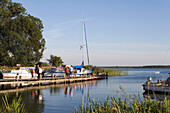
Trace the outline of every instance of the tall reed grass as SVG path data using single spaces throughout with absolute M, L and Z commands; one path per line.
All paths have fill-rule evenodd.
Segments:
M 0 110 L 1 113 L 25 113 L 25 105 L 22 101 L 22 97 L 20 95 L 19 98 L 14 98 L 10 104 L 8 94 L 4 94 L 4 97 L 2 97 L 2 104 Z
M 107 73 L 108 76 L 117 75 L 128 75 L 128 71 L 117 70 L 109 69 L 99 68 L 95 66 L 90 67 L 92 68 L 93 75 L 94 74 L 98 73 L 96 72 L 101 73 Z
M 124 93 L 122 97 L 121 97 L 119 93 L 117 91 L 117 96 L 119 97 L 109 97 L 107 93 L 106 99 L 102 102 L 100 100 L 96 101 L 95 100 L 88 97 L 88 98 L 80 107 L 79 105 L 79 110 L 77 110 L 77 107 L 75 111 L 77 113 L 170 113 L 170 100 L 167 100 L 166 96 L 165 99 L 162 101 L 153 100 L 144 98 L 144 100 L 138 93 L 138 96 L 134 95 L 133 97 L 128 94 Z

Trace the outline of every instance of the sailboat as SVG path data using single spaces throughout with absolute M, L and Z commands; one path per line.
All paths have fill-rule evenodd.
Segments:
M 90 65 L 89 58 L 88 47 L 87 42 L 86 31 L 85 26 L 84 17 L 82 18 L 83 26 L 83 34 L 82 38 L 83 38 L 82 42 L 82 46 L 80 46 L 82 50 L 82 64 L 81 65 L 77 65 L 73 67 L 76 71 L 76 76 L 88 75 L 92 75 L 92 71 L 87 69 L 85 69 L 84 62 L 84 53 L 85 45 L 86 47 L 87 57 L 88 65 Z M 86 42 L 86 45 L 84 43 Z

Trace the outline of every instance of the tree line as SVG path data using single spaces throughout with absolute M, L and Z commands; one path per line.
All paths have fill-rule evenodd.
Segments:
M 20 64 L 23 66 L 29 66 L 34 65 L 39 62 L 43 55 L 44 49 L 45 51 L 45 46 L 46 42 L 42 35 L 43 29 L 44 28 L 42 22 L 39 18 L 33 16 L 26 12 L 26 9 L 19 3 L 12 2 L 12 0 L 0 0 L 0 65 L 3 66 L 16 66 L 16 64 Z M 53 65 L 57 66 L 63 62 L 60 57 L 54 56 L 52 54 L 50 59 L 48 59 L 48 60 L 51 65 Z M 56 62 L 53 60 L 57 60 Z

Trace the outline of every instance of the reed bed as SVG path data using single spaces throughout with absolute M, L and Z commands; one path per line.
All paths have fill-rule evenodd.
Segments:
M 92 68 L 92 70 L 93 74 L 100 73 L 106 74 L 106 72 L 108 76 L 112 76 L 115 75 L 113 76 L 117 75 L 115 76 L 120 75 L 128 75 L 128 71 L 116 70 L 111 69 L 107 69 L 99 68 L 95 66 L 90 67 Z
M 4 97 L 2 97 L 2 102 L 1 100 L 2 104 L 0 108 L 0 112 L 3 113 L 25 113 L 25 105 L 22 101 L 22 97 L 20 95 L 19 98 L 14 98 L 11 103 L 8 96 L 8 94 L 4 94 Z
M 96 101 L 94 100 L 96 99 L 90 99 L 88 95 L 88 97 L 85 101 L 80 107 L 79 105 L 79 109 L 78 111 L 76 107 L 75 111 L 77 113 L 170 113 L 170 100 L 167 100 L 166 96 L 165 99 L 162 101 L 153 100 L 144 98 L 144 100 L 138 93 L 138 96 L 134 95 L 133 97 L 128 94 L 124 93 L 122 97 L 120 96 L 118 92 L 117 93 L 117 97 L 109 97 L 107 93 L 106 99 L 102 102 L 100 100 Z

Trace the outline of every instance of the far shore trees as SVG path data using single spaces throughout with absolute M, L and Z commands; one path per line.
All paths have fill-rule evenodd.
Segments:
M 45 47 L 45 39 L 42 37 L 43 25 L 40 19 L 30 15 L 31 14 L 26 13 L 26 9 L 19 3 L 15 3 L 10 0 L 1 0 L 0 3 L 0 65 L 3 66 L 3 65 L 10 66 L 15 66 L 16 64 L 20 64 L 23 66 L 27 66 L 35 64 L 35 63 L 39 62 L 42 57 Z
M 56 66 L 57 67 L 61 66 L 64 62 L 62 61 L 61 57 L 56 57 L 58 56 L 51 55 L 49 60 L 48 58 L 47 60 L 51 66 Z

